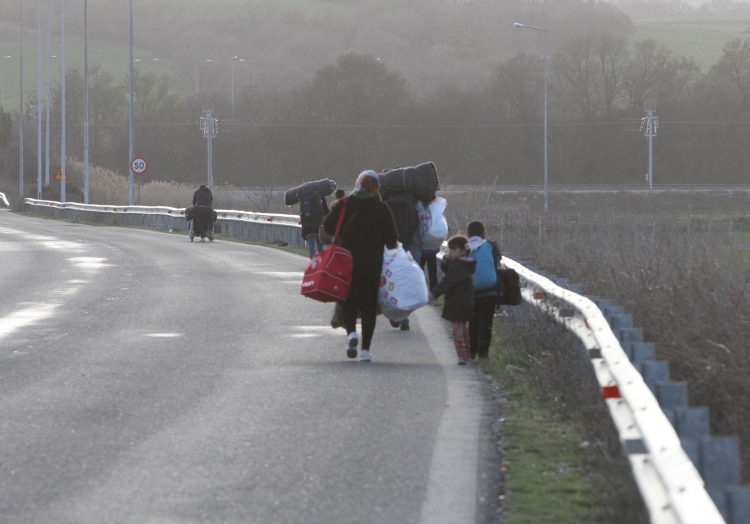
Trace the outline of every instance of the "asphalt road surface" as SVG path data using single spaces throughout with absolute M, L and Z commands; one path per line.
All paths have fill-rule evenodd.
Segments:
M 492 521 L 498 487 L 490 427 L 495 409 L 478 371 L 472 366 L 458 367 L 446 328 L 434 309 L 426 307 L 414 314 L 411 332 L 399 332 L 380 319 L 373 343 L 371 364 L 345 358 L 345 334 L 328 326 L 332 307 L 303 298 L 298 289 L 306 259 L 277 249 L 226 242 L 190 243 L 185 236 L 136 229 L 99 227 L 25 217 L 2 210 L 0 218 L 0 523 L 159 523 L 466 523 Z

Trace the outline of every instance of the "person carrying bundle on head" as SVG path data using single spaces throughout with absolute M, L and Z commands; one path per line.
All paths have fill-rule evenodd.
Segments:
M 325 197 L 322 197 L 316 192 L 303 197 L 300 201 L 300 219 L 302 227 L 302 236 L 306 241 L 308 248 L 310 260 L 318 252 L 322 251 L 324 247 L 319 234 L 319 228 L 323 223 L 324 219 L 329 213 L 329 209 Z

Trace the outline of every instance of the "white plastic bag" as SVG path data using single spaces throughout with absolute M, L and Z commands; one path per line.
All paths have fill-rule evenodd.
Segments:
M 400 321 L 408 317 L 410 313 L 428 303 L 428 291 L 423 271 L 414 260 L 410 253 L 406 252 L 398 242 L 398 248 L 390 250 L 386 249 L 384 254 L 379 293 L 379 302 L 384 316 L 390 320 Z
M 443 242 L 447 239 L 449 232 L 448 224 L 444 216 L 444 212 L 447 206 L 447 201 L 441 197 L 437 197 L 426 209 L 420 201 L 417 206 L 420 220 L 420 232 L 422 239 L 422 248 L 425 250 L 432 250 L 440 248 Z

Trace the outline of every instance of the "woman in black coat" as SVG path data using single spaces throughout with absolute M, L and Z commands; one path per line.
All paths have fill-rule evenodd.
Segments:
M 344 322 L 348 337 L 346 353 L 349 358 L 355 358 L 357 354 L 358 339 L 356 332 L 356 322 L 359 310 L 362 320 L 362 349 L 360 355 L 360 361 L 370 361 L 369 349 L 376 322 L 378 296 L 384 251 L 384 246 L 392 249 L 397 246 L 397 231 L 391 211 L 380 197 L 378 175 L 372 171 L 365 171 L 359 175 L 354 192 L 347 198 L 337 201 L 324 221 L 324 229 L 330 236 L 334 234 L 341 212 L 345 208 L 339 241 L 340 245 L 351 252 L 353 260 L 353 272 L 349 295 L 343 304 Z

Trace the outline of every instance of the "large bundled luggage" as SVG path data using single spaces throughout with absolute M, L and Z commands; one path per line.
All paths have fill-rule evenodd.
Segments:
M 300 202 L 304 197 L 312 194 L 316 194 L 321 197 L 325 197 L 331 195 L 336 189 L 336 183 L 329 179 L 323 179 L 323 180 L 308 182 L 297 187 L 291 189 L 286 192 L 284 196 L 285 205 L 290 206 L 294 205 Z
M 425 202 L 432 202 L 436 197 L 436 192 L 439 188 L 439 181 L 436 169 L 434 163 L 428 162 L 414 167 L 398 168 L 390 170 L 385 173 L 379 175 L 380 187 L 380 192 L 383 199 L 387 199 L 390 194 L 403 193 L 409 193 L 415 196 L 419 200 Z
M 380 307 L 384 316 L 392 321 L 401 321 L 408 317 L 410 313 L 428 303 L 428 291 L 423 271 L 408 252 L 405 251 L 399 242 L 398 247 L 392 250 L 385 249 L 378 299 Z

